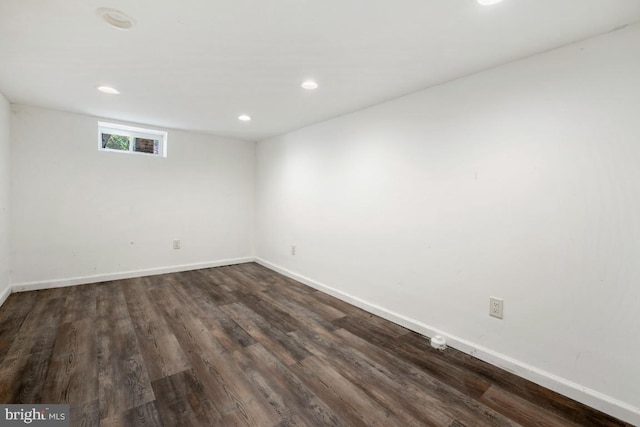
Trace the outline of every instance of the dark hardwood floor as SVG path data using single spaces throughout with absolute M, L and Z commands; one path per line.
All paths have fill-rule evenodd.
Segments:
M 0 310 L 0 403 L 70 403 L 72 426 L 183 426 L 288 425 L 381 426 L 593 426 L 626 425 L 617 420 L 455 350 L 435 351 L 424 337 L 253 263 L 249 264 L 11 295 Z

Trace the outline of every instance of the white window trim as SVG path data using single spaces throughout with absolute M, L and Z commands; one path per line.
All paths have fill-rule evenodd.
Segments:
M 168 134 L 166 131 L 162 131 L 112 123 L 98 121 L 98 145 L 99 151 L 103 151 L 123 153 L 159 157 L 167 157 Z M 109 133 L 123 136 L 127 136 L 132 139 L 128 151 L 122 150 L 116 150 L 102 147 L 102 133 Z M 147 153 L 134 151 L 134 138 L 156 139 L 159 140 L 158 154 Z

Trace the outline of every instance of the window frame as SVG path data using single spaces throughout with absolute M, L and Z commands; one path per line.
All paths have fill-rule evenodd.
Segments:
M 167 150 L 168 132 L 159 130 L 149 129 L 126 125 L 99 121 L 98 124 L 98 145 L 99 151 L 123 153 L 167 158 Z M 104 133 L 130 137 L 129 150 L 121 150 L 103 147 L 102 144 L 102 136 Z M 152 153 L 135 151 L 135 138 L 159 140 L 158 153 Z

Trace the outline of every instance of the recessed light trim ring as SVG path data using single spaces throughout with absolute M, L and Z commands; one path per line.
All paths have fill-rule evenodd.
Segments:
M 301 87 L 307 90 L 314 90 L 318 88 L 318 83 L 312 80 L 305 80 L 301 85 Z
M 95 87 L 100 92 L 112 95 L 117 95 L 121 93 L 116 89 L 110 86 L 104 85 L 99 85 Z

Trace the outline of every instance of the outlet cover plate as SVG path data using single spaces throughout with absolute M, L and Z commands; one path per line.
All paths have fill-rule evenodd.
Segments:
M 489 312 L 490 316 L 500 319 L 503 319 L 504 301 L 503 299 L 494 297 L 490 297 L 490 303 Z

